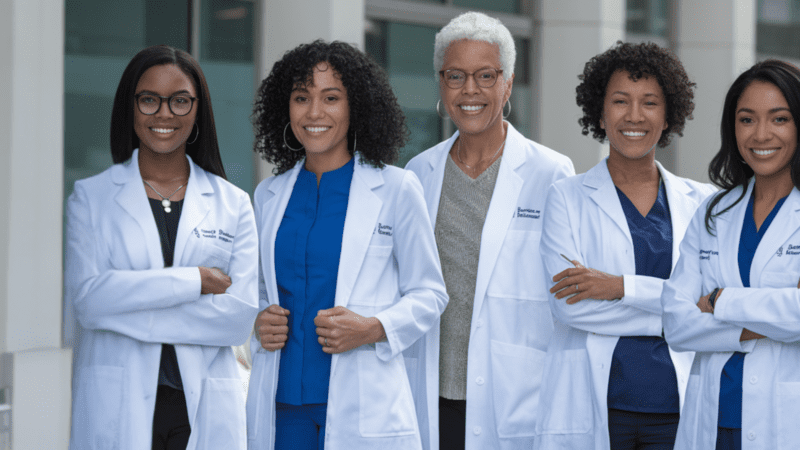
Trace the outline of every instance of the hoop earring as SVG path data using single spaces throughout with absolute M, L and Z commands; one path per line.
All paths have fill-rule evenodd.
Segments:
M 450 116 L 448 115 L 443 115 L 440 111 L 440 106 L 441 100 L 438 100 L 436 106 L 435 110 L 436 110 L 438 116 L 443 119 L 450 119 Z
M 305 148 L 301 144 L 301 148 L 294 148 L 290 146 L 289 145 L 286 138 L 286 132 L 290 124 L 290 122 L 285 125 L 283 134 L 284 144 L 289 150 L 297 152 L 301 151 Z
M 195 121 L 194 125 L 197 129 L 197 134 L 196 134 L 194 139 L 190 142 L 185 143 L 188 145 L 195 143 L 199 136 L 199 127 Z
M 510 98 L 507 102 L 508 107 L 508 113 L 505 113 L 505 106 L 504 104 L 503 111 L 503 119 L 507 119 L 510 115 L 511 111 L 511 105 Z

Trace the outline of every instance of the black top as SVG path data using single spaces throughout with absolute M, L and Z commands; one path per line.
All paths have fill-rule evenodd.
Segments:
M 170 202 L 171 213 L 166 213 L 161 200 L 149 198 L 150 204 L 159 233 L 161 244 L 163 258 L 165 267 L 171 267 L 173 263 L 175 243 L 180 216 L 182 208 L 183 200 Z M 182 391 L 182 383 L 176 353 L 173 345 L 167 344 L 162 344 L 161 360 L 160 364 L 158 384 L 168 386 Z

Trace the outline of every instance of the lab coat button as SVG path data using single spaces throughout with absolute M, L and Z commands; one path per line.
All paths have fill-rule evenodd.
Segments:
M 758 381 L 758 377 L 754 375 L 750 377 L 750 383 L 752 384 L 756 384 Z
M 483 385 L 485 381 L 483 377 L 477 377 L 476 379 L 476 383 L 479 385 Z
M 482 430 L 480 426 L 475 426 L 473 430 L 474 435 L 480 435 L 482 431 Z
M 749 440 L 751 440 L 752 441 L 756 439 L 756 433 L 752 431 L 750 431 L 747 436 Z
M 483 324 L 482 319 L 481 321 L 480 319 L 476 321 L 476 328 L 478 328 L 482 326 Z

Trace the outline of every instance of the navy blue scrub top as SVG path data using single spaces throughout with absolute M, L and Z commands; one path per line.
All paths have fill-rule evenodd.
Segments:
M 735 352 L 724 366 L 721 377 L 718 422 L 719 427 L 736 429 L 741 428 L 743 367 L 745 354 L 741 352 Z M 762 224 L 759 230 L 756 229 L 753 213 L 754 201 L 755 196 L 751 195 L 744 218 L 738 252 L 738 262 L 741 279 L 744 287 L 750 287 L 750 271 L 755 252 L 761 240 L 786 198 L 780 199 Z
M 620 337 L 614 352 L 611 365 L 608 392 L 608 408 L 643 413 L 680 413 L 680 408 L 677 379 L 667 343 L 663 337 L 651 336 Z M 671 217 L 664 183 L 661 181 L 657 199 L 645 218 L 641 214 L 623 192 L 617 188 L 618 197 L 626 217 L 633 243 L 636 268 L 636 275 L 668 279 L 672 269 L 672 232 Z
M 340 168 L 323 174 L 317 187 L 317 176 L 303 167 L 300 171 L 276 236 L 275 249 L 275 267 L 280 305 L 290 311 L 288 318 L 288 340 L 280 355 L 279 374 L 276 398 L 277 402 L 295 405 L 327 403 L 331 361 L 331 355 L 324 353 L 318 341 L 314 320 L 319 310 L 332 308 L 334 304 L 343 233 L 350 188 L 354 167 L 354 158 Z

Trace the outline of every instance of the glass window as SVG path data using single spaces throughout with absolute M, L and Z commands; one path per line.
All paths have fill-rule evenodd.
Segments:
M 672 2 L 669 0 L 627 0 L 626 5 L 626 32 L 631 33 L 658 36 L 664 38 L 668 38 L 669 9 Z
M 493 0 L 489 1 L 485 0 L 453 0 L 451 5 L 464 8 L 509 13 L 520 13 L 520 0 Z
M 800 57 L 800 0 L 758 0 L 758 15 L 756 31 L 756 41 L 757 53 L 768 56 L 790 58 L 796 59 Z

